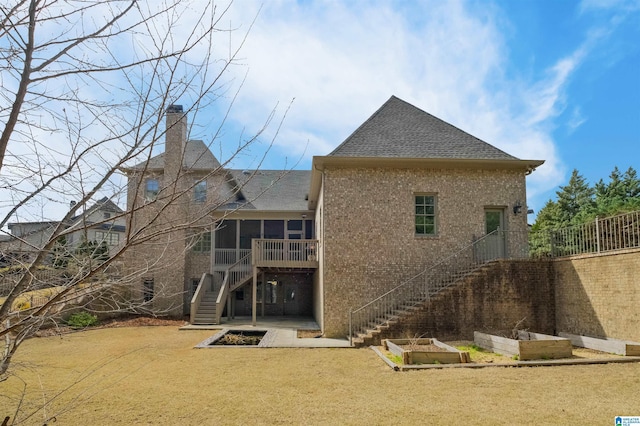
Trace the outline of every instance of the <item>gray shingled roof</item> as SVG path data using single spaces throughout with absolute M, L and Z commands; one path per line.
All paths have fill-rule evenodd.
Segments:
M 213 170 L 219 167 L 221 165 L 202 140 L 191 140 L 186 143 L 184 159 L 183 160 L 183 167 L 186 169 Z M 142 162 L 132 167 L 133 170 L 140 170 L 145 168 L 149 170 L 160 170 L 164 169 L 164 159 L 165 153 L 162 153 L 149 159 L 148 161 Z
M 281 211 L 308 211 L 307 198 L 310 185 L 311 171 L 297 170 L 286 171 L 278 170 L 228 170 L 237 183 L 245 200 L 239 200 L 221 207 L 222 210 L 229 209 L 247 209 Z
M 511 160 L 518 159 L 440 119 L 392 95 L 391 98 L 329 155 L 336 157 L 377 157 L 400 158 L 435 158 L 458 159 L 502 159 Z

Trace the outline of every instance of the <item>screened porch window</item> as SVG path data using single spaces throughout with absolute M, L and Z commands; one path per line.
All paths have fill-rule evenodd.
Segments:
M 252 239 L 256 238 L 257 239 L 261 238 L 261 220 L 241 220 L 240 223 L 240 249 L 251 249 L 251 243 Z
M 284 224 L 284 220 L 264 220 L 264 239 L 284 239 L 285 235 Z
M 431 236 L 436 235 L 437 231 L 436 222 L 436 195 L 424 195 L 415 195 L 415 234 L 419 236 Z

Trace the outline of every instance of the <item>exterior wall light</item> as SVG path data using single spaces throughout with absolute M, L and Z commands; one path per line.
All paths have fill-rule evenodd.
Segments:
M 514 204 L 513 209 L 514 216 L 515 215 L 517 215 L 521 213 L 522 211 L 522 204 L 519 200 Z

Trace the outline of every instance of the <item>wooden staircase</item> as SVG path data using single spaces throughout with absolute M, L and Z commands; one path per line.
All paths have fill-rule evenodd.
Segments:
M 190 323 L 194 325 L 206 325 L 219 324 L 226 303 L 231 293 L 249 282 L 253 277 L 251 265 L 251 254 L 248 254 L 226 270 L 222 279 L 218 276 L 207 273 L 203 275 L 191 301 L 191 314 Z
M 216 300 L 219 292 L 207 292 L 203 297 L 199 305 L 192 324 L 198 325 L 213 324 L 215 323 L 216 313 Z

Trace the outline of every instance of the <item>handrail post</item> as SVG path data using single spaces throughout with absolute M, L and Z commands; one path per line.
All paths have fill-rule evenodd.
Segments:
M 353 321 L 352 317 L 353 315 L 353 311 L 351 308 L 349 311 L 349 342 L 350 346 L 353 346 L 352 338 L 353 336 L 353 329 L 352 331 Z
M 600 253 L 600 238 L 599 223 L 599 219 L 597 215 L 595 219 L 596 240 L 596 252 L 599 253 Z

